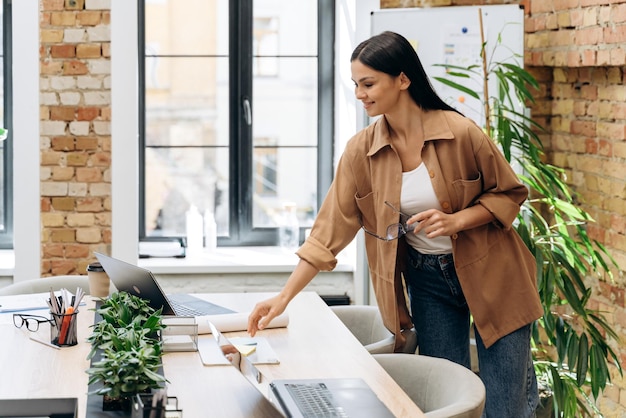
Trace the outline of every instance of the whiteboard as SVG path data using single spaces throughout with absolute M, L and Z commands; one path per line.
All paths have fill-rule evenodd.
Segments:
M 476 63 L 482 69 L 480 23 L 479 11 L 482 15 L 484 36 L 486 44 L 487 60 L 504 61 L 523 66 L 524 38 L 524 9 L 519 5 L 506 5 L 462 6 L 444 7 L 384 9 L 371 12 L 371 20 L 372 36 L 387 30 L 396 32 L 406 37 L 414 47 L 437 93 L 448 103 L 475 121 L 480 126 L 484 126 L 484 112 L 482 101 L 471 98 L 433 79 L 434 76 L 445 77 L 445 69 L 433 64 L 451 64 L 465 67 Z M 483 77 L 461 82 L 483 96 Z M 489 80 L 489 96 L 494 96 L 496 92 L 495 80 Z M 451 78 L 457 82 L 461 79 Z

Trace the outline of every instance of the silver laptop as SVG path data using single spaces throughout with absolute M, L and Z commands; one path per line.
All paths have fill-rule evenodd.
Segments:
M 163 291 L 150 271 L 140 267 L 100 253 L 93 252 L 115 286 L 120 291 L 125 291 L 138 297 L 148 300 L 151 307 L 155 309 L 163 309 L 162 313 L 166 315 L 185 316 L 199 316 L 234 313 L 234 311 L 188 294 L 176 294 L 167 296 Z
M 270 397 L 287 418 L 347 417 L 368 418 L 394 418 L 393 414 L 379 399 L 363 379 L 357 378 L 327 378 L 325 379 L 283 379 L 275 380 L 269 383 Z M 262 374 L 247 357 L 237 352 L 235 347 L 213 324 L 209 322 L 212 334 L 226 359 L 250 381 L 258 390 L 263 379 Z

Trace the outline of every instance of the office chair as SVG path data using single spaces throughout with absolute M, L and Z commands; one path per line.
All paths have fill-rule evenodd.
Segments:
M 398 353 L 393 354 L 377 354 L 373 356 L 379 363 L 425 414 L 429 418 L 479 418 L 483 412 L 486 394 L 484 385 L 479 377 L 469 369 L 445 359 L 419 355 L 410 355 Z
M 366 305 L 336 305 L 329 307 L 351 332 L 368 351 L 373 354 L 382 353 L 394 353 L 395 338 L 392 333 L 384 326 L 378 306 Z M 404 351 L 408 353 L 414 353 L 417 345 L 417 339 L 414 331 L 410 331 L 403 333 L 407 339 Z
M 65 288 L 73 294 L 79 286 L 87 294 L 89 294 L 89 285 L 88 276 L 84 275 L 61 275 L 56 276 L 45 277 L 23 281 L 11 284 L 0 289 L 0 296 L 23 294 L 28 294 L 49 292 L 51 288 L 55 291 Z

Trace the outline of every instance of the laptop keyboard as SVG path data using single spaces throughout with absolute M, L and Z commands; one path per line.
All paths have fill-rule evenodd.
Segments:
M 170 303 L 177 316 L 201 316 L 205 315 L 205 313 L 196 309 L 190 307 L 179 303 L 175 301 L 170 300 Z
M 333 398 L 331 393 L 323 383 L 313 384 L 301 384 L 286 384 L 287 389 L 296 403 L 300 411 L 305 418 L 328 417 L 348 417 L 342 407 L 333 405 Z

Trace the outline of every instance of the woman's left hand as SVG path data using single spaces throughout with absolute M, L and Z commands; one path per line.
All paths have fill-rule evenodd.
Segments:
M 436 209 L 430 209 L 416 214 L 409 218 L 406 224 L 416 223 L 413 233 L 417 233 L 423 230 L 427 238 L 435 238 L 441 236 L 452 236 L 461 231 L 481 226 L 486 224 L 495 220 L 494 215 L 479 203 L 452 214 L 448 214 Z
M 416 223 L 413 232 L 417 234 L 419 232 L 423 230 L 427 238 L 435 238 L 441 236 L 450 236 L 458 232 L 459 228 L 456 219 L 456 214 L 447 214 L 436 209 L 431 209 L 417 213 L 407 220 L 407 224 Z

